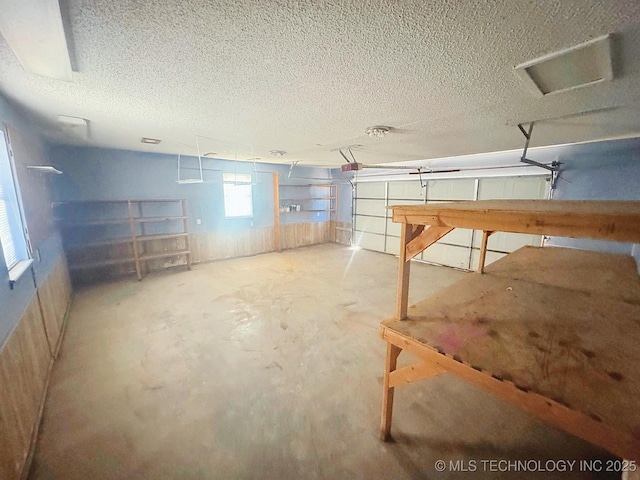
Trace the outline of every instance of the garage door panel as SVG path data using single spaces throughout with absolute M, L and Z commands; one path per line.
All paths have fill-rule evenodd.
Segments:
M 395 255 L 399 255 L 400 247 L 400 238 L 398 237 L 387 236 L 385 252 L 388 253 Z
M 401 182 L 390 182 L 388 189 L 388 199 L 424 200 L 425 189 L 422 186 L 420 181 L 408 182 L 405 181 Z
M 437 243 L 423 251 L 421 258 L 426 261 L 443 265 L 464 269 L 468 268 L 469 256 L 469 249 L 462 247 L 445 245 Z
M 356 215 L 355 220 L 355 229 L 359 231 L 381 234 L 385 234 L 385 226 L 387 218 Z
M 488 249 L 507 252 L 512 252 L 526 245 L 539 246 L 541 245 L 541 236 L 537 235 L 522 234 L 499 232 L 497 232 L 489 237 L 488 244 Z M 479 249 L 481 246 L 482 232 L 478 231 L 474 237 L 473 247 Z
M 481 200 L 496 199 L 542 199 L 546 198 L 547 181 L 547 176 L 528 176 L 524 177 L 511 177 L 483 178 L 479 180 L 479 189 L 478 198 Z
M 453 179 L 451 180 L 433 180 L 428 182 L 427 189 L 427 199 L 438 200 L 473 200 L 475 192 L 475 179 Z
M 397 199 L 391 199 L 387 202 L 389 206 L 398 205 L 422 205 L 424 204 L 424 200 L 409 200 L 403 199 L 405 200 Z M 393 213 L 391 209 L 387 209 L 387 216 L 392 217 Z
M 485 266 L 486 266 L 506 256 L 506 254 L 497 252 L 487 251 L 485 261 Z M 478 249 L 473 249 L 471 257 L 471 270 L 477 270 L 478 266 L 480 253 Z
M 393 222 L 391 218 L 387 218 L 387 235 L 393 236 L 400 237 L 401 233 L 401 225 L 402 224 Z
M 356 231 L 355 234 L 355 243 L 363 248 L 380 252 L 384 252 L 385 239 L 384 235 L 382 235 L 371 233 Z
M 472 240 L 472 236 L 473 230 L 465 229 L 454 229 L 438 242 L 441 243 L 456 245 L 461 246 L 468 248 L 471 246 Z
M 382 217 L 386 217 L 386 212 L 385 203 L 384 199 L 380 200 L 366 199 L 356 199 L 356 215 L 369 215 Z
M 459 200 L 473 201 L 475 195 L 476 179 L 441 179 L 429 181 L 426 192 L 421 188 L 419 181 L 409 181 L 369 183 L 358 184 L 355 218 L 355 243 L 364 248 L 398 255 L 400 246 L 401 224 L 391 222 L 391 212 L 385 205 L 420 205 L 425 203 L 423 195 L 427 195 L 426 203 L 438 203 Z M 463 229 L 455 229 L 445 237 L 421 253 L 418 257 L 430 262 L 464 269 L 477 267 L 482 232 Z M 545 197 L 548 186 L 545 176 L 513 177 L 483 178 L 478 180 L 478 198 L 483 199 L 540 199 Z M 487 264 L 504 256 L 503 252 L 512 252 L 525 245 L 540 245 L 541 236 L 498 232 L 489 238 L 487 257 Z M 471 251 L 472 243 L 475 248 Z
M 368 182 L 366 183 L 358 183 L 357 185 L 356 194 L 357 198 L 384 199 L 385 199 L 385 182 Z

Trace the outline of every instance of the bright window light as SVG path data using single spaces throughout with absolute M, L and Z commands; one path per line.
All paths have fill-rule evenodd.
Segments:
M 224 204 L 226 217 L 253 217 L 252 192 L 252 180 L 250 174 L 223 173 Z
M 18 266 L 19 262 L 29 260 L 27 245 L 23 228 L 14 178 L 11 162 L 8 152 L 7 144 L 4 132 L 0 130 L 0 239 L 7 269 L 11 272 L 11 269 Z

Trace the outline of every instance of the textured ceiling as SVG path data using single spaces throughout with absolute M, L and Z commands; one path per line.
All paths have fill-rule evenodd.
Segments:
M 288 154 L 277 161 L 333 166 L 344 163 L 334 148 L 352 144 L 363 145 L 354 151 L 358 161 L 366 163 L 395 162 L 520 148 L 524 140 L 514 124 L 541 119 L 534 131 L 532 146 L 640 135 L 640 2 L 580 0 L 370 1 L 171 1 L 60 0 L 63 17 L 69 18 L 68 34 L 74 71 L 72 83 L 25 73 L 6 43 L 0 39 L 0 91 L 25 110 L 53 143 L 76 143 L 137 150 L 194 154 L 197 135 L 203 152 L 214 151 L 218 157 L 272 161 L 269 150 L 285 150 Z M 615 80 L 542 98 L 534 96 L 512 69 L 519 64 L 612 32 Z M 58 115 L 78 116 L 89 120 L 89 141 L 75 140 L 55 124 Z M 381 142 L 365 136 L 365 127 L 380 124 L 395 127 Z M 139 143 L 143 136 L 163 139 L 156 147 Z

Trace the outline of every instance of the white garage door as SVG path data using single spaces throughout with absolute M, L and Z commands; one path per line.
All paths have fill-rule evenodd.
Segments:
M 400 238 L 400 225 L 391 221 L 391 212 L 386 206 L 447 202 L 464 200 L 511 199 L 547 199 L 548 185 L 548 176 L 526 176 L 524 177 L 506 177 L 430 180 L 422 187 L 419 181 L 377 182 L 358 183 L 356 187 L 354 243 L 366 249 L 398 255 Z M 424 251 L 418 258 L 433 263 L 465 269 L 476 269 L 478 261 L 481 232 L 462 229 L 455 229 L 441 240 Z M 496 233 L 489 238 L 486 264 L 488 264 L 525 245 L 541 245 L 541 236 L 501 233 Z

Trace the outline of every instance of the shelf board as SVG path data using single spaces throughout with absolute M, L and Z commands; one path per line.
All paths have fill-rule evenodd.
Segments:
M 133 203 L 155 203 L 182 202 L 182 199 L 138 199 L 124 200 L 121 199 L 117 200 L 83 200 L 61 201 L 56 201 L 51 203 L 55 206 L 70 204 L 101 204 L 118 203 L 122 203 L 126 204 L 130 202 Z
M 118 238 L 99 240 L 84 243 L 80 244 L 66 246 L 67 249 L 72 250 L 80 250 L 86 248 L 97 247 L 102 246 L 124 244 L 133 242 L 132 237 L 124 237 L 122 238 Z
M 83 201 L 56 201 L 51 203 L 55 206 L 62 205 L 69 205 L 90 204 L 100 204 L 121 203 L 125 204 L 128 203 L 128 200 L 87 200 Z
M 115 219 L 111 219 L 95 220 L 83 222 L 69 223 L 62 223 L 61 226 L 65 228 L 81 227 L 90 226 L 110 225 L 125 224 L 129 224 L 129 218 L 119 218 Z
M 292 187 L 297 188 L 307 188 L 314 187 L 331 188 L 335 188 L 336 186 L 337 185 L 327 184 L 300 184 L 294 185 L 284 184 L 280 184 L 279 187 L 282 188 L 288 188 Z
M 123 237 L 121 238 L 116 238 L 92 241 L 80 244 L 66 246 L 70 250 L 80 250 L 86 248 L 130 243 L 134 242 L 132 237 Z M 138 235 L 137 234 L 136 241 L 148 241 L 166 239 L 185 237 L 189 235 L 188 233 L 173 233 L 169 234 Z
M 146 241 L 166 239 L 174 238 L 185 237 L 189 235 L 188 233 L 173 233 L 169 234 L 162 234 L 144 235 L 135 236 L 137 241 Z
M 191 253 L 190 250 L 176 250 L 176 251 L 157 253 L 146 254 L 139 256 L 139 260 L 143 261 L 145 260 L 158 259 L 181 255 L 188 255 Z
M 149 216 L 151 217 L 134 217 L 134 221 L 138 223 L 155 222 L 169 221 L 176 220 L 182 220 L 187 218 L 187 216 L 159 216 L 155 217 Z
M 326 201 L 335 199 L 335 197 L 308 197 L 306 198 L 282 198 L 281 197 L 280 202 L 297 201 L 319 201 L 326 200 Z
M 119 264 L 134 263 L 135 259 L 132 257 L 124 257 L 126 258 L 121 258 L 104 260 L 84 263 L 81 264 L 69 265 L 69 270 L 77 270 L 94 268 L 101 267 L 118 265 Z
M 335 209 L 304 209 L 300 210 L 296 210 L 287 212 L 279 212 L 282 213 L 294 213 L 313 212 L 327 212 L 327 213 L 336 211 L 335 210 Z

